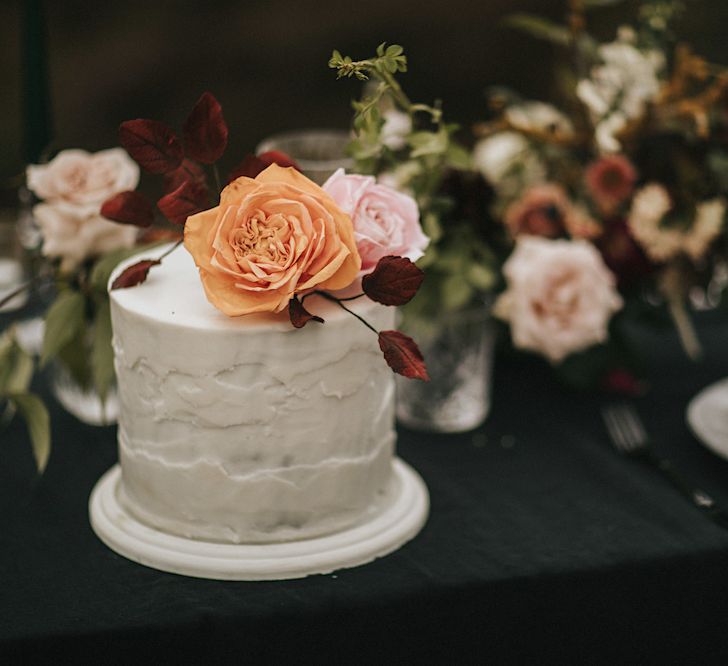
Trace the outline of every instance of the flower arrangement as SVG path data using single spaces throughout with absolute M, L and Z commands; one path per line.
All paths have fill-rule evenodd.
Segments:
M 78 149 L 63 150 L 47 163 L 27 166 L 26 185 L 37 199 L 32 211 L 42 239 L 41 253 L 48 264 L 38 278 L 51 278 L 55 287 L 55 297 L 44 317 L 45 323 L 40 362 L 41 367 L 52 361 L 61 364 L 77 384 L 86 390 L 93 388 L 104 402 L 114 377 L 110 313 L 105 283 L 118 262 L 138 250 L 137 244 L 144 241 L 135 227 L 111 221 L 103 215 L 104 201 L 120 192 L 138 186 L 139 168 L 120 147 L 92 154 Z M 34 356 L 17 343 L 12 328 L 4 334 L 0 343 L 0 396 L 9 406 L 9 415 L 18 412 L 26 419 L 38 470 L 44 469 L 50 450 L 50 432 L 48 412 L 41 399 L 29 390 L 35 367 Z
M 542 102 L 526 101 L 502 90 L 490 97 L 493 117 L 475 128 L 480 139 L 474 150 L 474 162 L 497 193 L 491 211 L 502 222 L 515 248 L 503 267 L 506 288 L 495 306 L 495 313 L 509 324 L 514 346 L 539 352 L 558 365 L 596 347 L 622 345 L 621 326 L 643 299 L 645 289 L 659 295 L 667 304 L 688 355 L 698 356 L 699 345 L 685 308 L 690 288 L 709 282 L 714 266 L 725 260 L 728 145 L 725 140 L 728 70 L 705 61 L 684 44 L 676 44 L 671 26 L 682 4 L 660 0 L 641 4 L 637 25 L 620 27 L 616 40 L 600 45 L 586 32 L 586 3 L 572 1 L 566 27 L 524 14 L 511 17 L 508 23 L 566 48 L 570 63 L 562 110 Z M 603 354 L 602 375 L 626 360 L 615 353 Z
M 587 33 L 587 12 L 604 4 L 570 1 L 567 26 L 522 13 L 509 18 L 506 23 L 564 48 L 568 66 L 557 74 L 563 89 L 562 108 L 499 88 L 489 95 L 490 118 L 474 127 L 474 148 L 456 125 L 445 121 L 441 104 L 412 103 L 396 78 L 408 68 L 401 46 L 382 44 L 372 58 L 358 61 L 334 51 L 329 64 L 342 77 L 368 81 L 363 98 L 354 102 L 352 153 L 357 169 L 414 196 L 431 243 L 417 264 L 428 272 L 428 283 L 409 308 L 416 313 L 459 310 L 486 294 L 500 292 L 492 312 L 509 326 L 513 346 L 543 355 L 565 379 L 582 386 L 609 385 L 610 377 L 638 372 L 639 360 L 630 353 L 624 324 L 660 299 L 668 308 L 687 353 L 696 358 L 701 351 L 688 314 L 688 296 L 697 287 L 706 288 L 716 268 L 726 261 L 726 198 L 728 194 L 728 145 L 725 140 L 728 70 L 708 62 L 675 40 L 672 25 L 682 9 L 679 1 L 655 0 L 641 4 L 636 25 L 621 27 L 615 40 L 601 45 Z
M 328 66 L 336 70 L 338 78 L 351 78 L 367 82 L 362 98 L 354 101 L 353 138 L 349 148 L 357 173 L 370 176 L 370 187 L 374 187 L 374 177 L 379 185 L 391 186 L 412 197 L 417 204 L 425 233 L 430 240 L 427 246 L 420 240 L 414 239 L 417 246 L 426 251 L 418 263 L 428 276 L 421 292 L 405 310 L 405 315 L 434 318 L 478 302 L 497 285 L 499 261 L 495 251 L 501 241 L 501 231 L 492 222 L 489 210 L 490 189 L 478 171 L 474 169 L 470 151 L 458 135 L 459 125 L 446 121 L 441 101 L 430 104 L 410 101 L 396 77 L 407 70 L 407 59 L 401 46 L 381 44 L 372 58 L 355 60 L 334 50 Z M 392 210 L 403 210 L 396 204 L 392 204 Z

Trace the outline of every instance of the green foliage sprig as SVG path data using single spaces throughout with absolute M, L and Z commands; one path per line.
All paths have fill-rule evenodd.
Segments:
M 30 391 L 30 386 L 35 366 L 32 356 L 18 344 L 12 327 L 0 335 L 0 409 L 5 410 L 0 413 L 0 427 L 4 426 L 18 413 L 26 422 L 37 468 L 40 474 L 45 469 L 50 453 L 50 425 L 48 412 L 40 397 Z
M 335 50 L 328 63 L 330 68 L 337 70 L 337 78 L 351 78 L 369 82 L 361 98 L 352 102 L 354 111 L 353 126 L 355 136 L 348 148 L 358 173 L 378 175 L 387 174 L 396 180 L 399 188 L 412 194 L 418 205 L 424 231 L 431 238 L 431 243 L 419 266 L 427 269 L 427 277 L 419 294 L 406 308 L 412 313 L 434 313 L 462 308 L 496 284 L 498 263 L 484 232 L 485 220 L 468 218 L 458 212 L 458 201 L 444 190 L 445 182 L 455 174 L 473 174 L 470 153 L 455 137 L 460 126 L 445 121 L 441 102 L 430 104 L 412 102 L 401 86 L 396 75 L 407 72 L 407 59 L 402 46 L 383 43 L 378 46 L 374 57 L 362 60 L 355 60 Z M 403 145 L 400 149 L 388 146 L 383 133 L 386 110 L 393 108 L 409 116 L 412 130 L 403 137 Z

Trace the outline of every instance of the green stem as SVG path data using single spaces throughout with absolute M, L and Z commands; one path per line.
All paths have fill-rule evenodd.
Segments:
M 693 361 L 701 359 L 702 353 L 702 349 L 693 325 L 687 312 L 685 307 L 685 303 L 679 298 L 677 298 L 672 295 L 668 295 L 668 308 L 676 327 L 681 344 L 688 357 Z
M 399 84 L 391 73 L 385 71 L 381 71 L 377 69 L 374 73 L 389 87 L 391 96 L 408 112 L 412 112 L 413 107 L 412 103 L 402 89 Z

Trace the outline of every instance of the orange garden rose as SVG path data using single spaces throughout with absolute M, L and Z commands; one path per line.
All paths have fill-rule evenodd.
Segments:
M 188 217 L 185 227 L 184 243 L 199 269 L 201 280 L 208 300 L 225 314 L 235 316 L 257 312 L 278 312 L 284 310 L 294 295 L 314 289 L 342 289 L 354 281 L 360 269 L 361 260 L 356 248 L 351 220 L 321 188 L 293 168 L 283 168 L 273 163 L 255 178 L 239 177 L 222 190 L 220 204 L 216 207 Z

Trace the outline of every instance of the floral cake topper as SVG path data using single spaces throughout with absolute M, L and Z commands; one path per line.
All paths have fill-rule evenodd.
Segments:
M 369 179 L 338 172 L 322 187 L 305 177 L 289 157 L 276 152 L 247 157 L 232 173 L 217 202 L 212 198 L 204 167 L 210 167 L 219 192 L 220 178 L 216 163 L 224 153 L 229 132 L 219 104 L 208 91 L 202 95 L 183 125 L 183 140 L 169 127 L 159 121 L 140 119 L 123 122 L 119 134 L 121 144 L 145 171 L 164 176 L 166 193 L 157 202 L 158 209 L 173 223 L 183 227 L 183 238 L 158 259 L 144 259 L 126 268 L 112 283 L 111 290 L 143 284 L 150 270 L 183 242 L 196 263 L 207 299 L 227 316 L 286 311 L 293 326 L 300 329 L 312 321 L 323 324 L 323 318 L 306 310 L 305 299 L 315 293 L 350 313 L 377 334 L 381 351 L 390 367 L 399 375 L 428 381 L 427 368 L 414 340 L 396 330 L 378 331 L 344 303 L 365 296 L 384 305 L 397 306 L 410 302 L 424 279 L 424 273 L 412 262 L 421 257 L 429 241 L 420 228 L 417 204 L 409 196 Z M 138 226 L 149 226 L 154 214 L 153 204 L 137 191 L 127 190 L 112 197 L 102 206 L 102 214 L 112 220 Z M 335 292 L 353 286 L 361 276 L 361 293 L 340 298 Z

